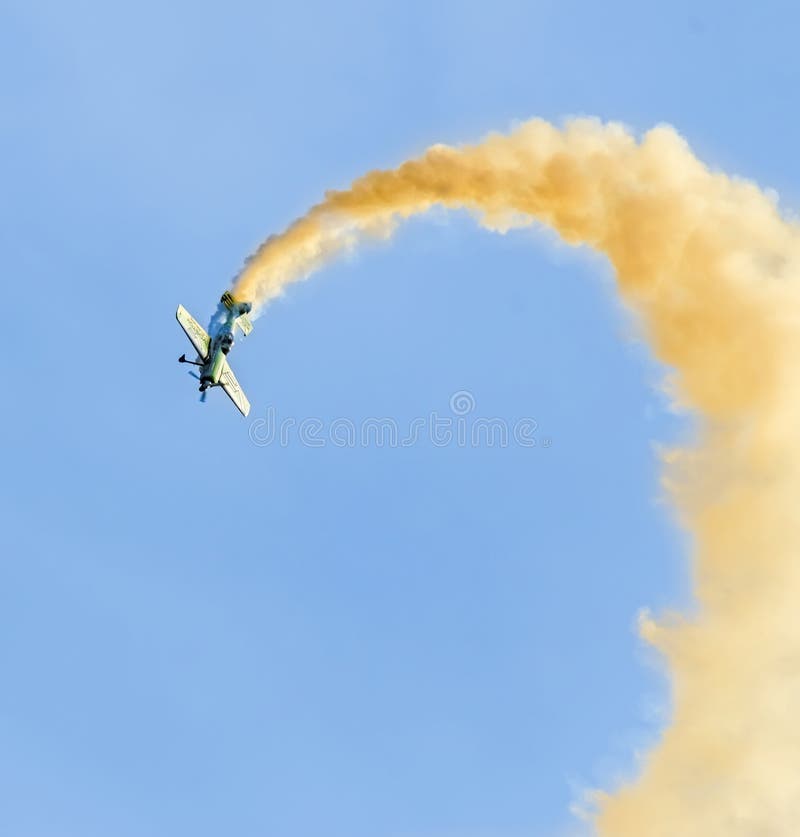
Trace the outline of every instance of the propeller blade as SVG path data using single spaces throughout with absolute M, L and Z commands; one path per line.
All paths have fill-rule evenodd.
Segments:
M 206 401 L 207 394 L 207 390 L 203 390 L 200 397 L 200 403 L 205 403 Z
M 188 374 L 193 377 L 199 381 L 201 380 L 200 376 L 196 373 L 192 371 L 189 371 Z

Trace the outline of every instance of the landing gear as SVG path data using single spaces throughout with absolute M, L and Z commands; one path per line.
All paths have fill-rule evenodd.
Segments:
M 202 363 L 195 361 L 188 360 L 183 353 L 178 359 L 178 363 L 188 363 L 192 365 L 200 366 L 204 365 Z

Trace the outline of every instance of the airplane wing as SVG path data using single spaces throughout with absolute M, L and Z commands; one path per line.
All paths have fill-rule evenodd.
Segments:
M 225 360 L 222 372 L 220 378 L 220 384 L 226 393 L 245 417 L 249 414 L 250 408 L 250 404 L 239 384 L 229 364 Z
M 179 305 L 176 312 L 176 317 L 181 326 L 203 362 L 207 359 L 209 351 L 210 340 L 209 336 L 206 332 L 183 306 Z

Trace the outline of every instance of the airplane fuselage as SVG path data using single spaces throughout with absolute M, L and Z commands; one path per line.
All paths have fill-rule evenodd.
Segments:
M 213 338 L 208 355 L 200 371 L 201 389 L 211 386 L 218 385 L 225 363 L 225 359 L 234 344 L 233 329 L 237 315 L 233 311 L 229 311 L 225 321 Z

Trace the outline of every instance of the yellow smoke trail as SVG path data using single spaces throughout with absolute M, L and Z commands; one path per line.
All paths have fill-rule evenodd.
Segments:
M 456 148 L 437 146 L 394 170 L 370 172 L 344 191 L 334 191 L 280 235 L 269 239 L 244 267 L 233 292 L 260 305 L 367 235 L 387 235 L 397 221 L 439 205 L 472 209 L 493 230 L 536 221 L 552 227 L 566 242 L 589 245 L 609 256 L 622 298 L 638 316 L 655 357 L 675 371 L 669 387 L 675 399 L 698 416 L 698 439 L 692 448 L 666 455 L 664 483 L 694 541 L 694 583 L 698 611 L 690 617 L 642 618 L 642 634 L 664 654 L 672 677 L 673 717 L 658 746 L 642 760 L 639 777 L 610 794 L 597 794 L 595 823 L 601 834 L 643 836 L 785 835 L 800 833 L 800 522 L 800 372 L 799 230 L 781 217 L 772 199 L 750 183 L 711 172 L 693 156 L 685 142 L 669 127 L 657 127 L 638 142 L 620 126 L 579 119 L 560 129 L 534 119 L 507 135 L 492 135 L 477 145 Z

